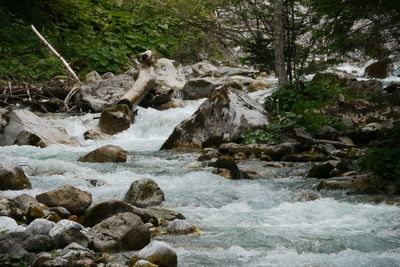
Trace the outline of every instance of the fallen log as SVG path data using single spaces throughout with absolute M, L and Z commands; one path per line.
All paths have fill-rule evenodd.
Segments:
M 154 69 L 154 65 L 155 61 L 153 52 L 149 50 L 138 54 L 132 59 L 135 66 L 139 71 L 137 79 L 130 90 L 125 93 L 119 100 L 118 104 L 125 104 L 132 108 L 138 105 L 143 98 L 150 90 L 156 86 L 156 82 Z

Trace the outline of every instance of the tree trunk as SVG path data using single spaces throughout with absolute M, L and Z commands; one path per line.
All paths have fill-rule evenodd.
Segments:
M 122 104 L 126 104 L 129 106 L 133 107 L 139 104 L 142 99 L 150 90 L 156 86 L 155 74 L 154 69 L 154 56 L 152 51 L 149 50 L 139 54 L 134 58 L 133 57 L 133 62 L 139 70 L 139 74 L 137 79 L 130 90 L 124 94 L 118 102 Z
M 273 26 L 274 30 L 274 48 L 275 64 L 276 74 L 278 79 L 279 87 L 285 86 L 288 82 L 287 74 L 285 66 L 284 47 L 284 38 L 283 15 L 283 0 L 276 0 L 274 8 L 274 22 Z

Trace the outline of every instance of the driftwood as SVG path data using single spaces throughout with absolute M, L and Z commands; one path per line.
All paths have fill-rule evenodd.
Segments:
M 75 80 L 80 81 L 78 77 L 65 60 L 51 45 L 36 29 L 32 24 L 31 27 L 31 28 L 33 31 L 39 38 L 50 50 L 62 63 Z
M 125 93 L 120 99 L 118 103 L 121 104 L 126 104 L 131 107 L 134 107 L 140 103 L 140 102 L 150 90 L 156 86 L 155 74 L 154 69 L 154 55 L 152 51 L 149 50 L 139 54 L 133 58 L 133 62 L 139 70 L 138 78 L 137 79 L 130 90 Z

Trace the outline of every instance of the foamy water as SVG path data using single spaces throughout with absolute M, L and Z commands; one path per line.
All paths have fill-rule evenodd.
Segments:
M 256 180 L 228 180 L 212 174 L 210 170 L 198 170 L 183 168 L 185 164 L 196 159 L 197 154 L 187 152 L 157 151 L 179 122 L 191 116 L 203 100 L 188 102 L 186 107 L 164 111 L 149 109 L 140 109 L 134 125 L 129 129 L 107 140 L 97 141 L 84 141 L 82 135 L 87 129 L 96 128 L 98 114 L 55 119 L 53 124 L 65 126 L 69 133 L 82 141 L 82 147 L 55 145 L 43 149 L 27 146 L 0 147 L 0 162 L 7 165 L 21 165 L 29 176 L 33 186 L 31 190 L 1 192 L 2 196 L 12 197 L 24 193 L 34 195 L 66 183 L 74 185 L 93 194 L 94 202 L 112 198 L 122 199 L 132 181 L 144 178 L 154 179 L 167 195 L 164 206 L 181 212 L 203 232 L 200 236 L 164 236 L 159 238 L 169 243 L 177 250 L 180 266 L 400 266 L 400 211 L 398 207 L 383 205 L 372 205 L 349 197 L 344 194 L 320 192 L 320 200 L 308 202 L 296 202 L 296 197 L 302 190 L 310 190 L 314 182 L 298 176 Z M 127 163 L 77 163 L 78 158 L 98 147 L 107 144 L 117 145 L 129 151 Z M 253 97 L 266 97 L 257 92 Z M 94 187 L 93 180 L 99 185 Z

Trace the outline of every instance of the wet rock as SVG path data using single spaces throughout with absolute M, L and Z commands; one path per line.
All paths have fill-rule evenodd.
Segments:
M 307 177 L 314 178 L 329 178 L 331 174 L 332 170 L 334 170 L 338 162 L 337 162 L 328 161 L 323 163 L 315 165 L 311 168 L 307 176 Z
M 12 218 L 16 220 L 22 220 L 24 215 L 23 211 L 20 209 L 16 202 L 5 197 L 0 197 L 0 216 L 7 216 Z
M 102 147 L 101 147 L 79 158 L 80 163 L 81 162 L 95 162 L 99 163 L 110 162 L 126 162 L 127 158 L 127 153 L 129 153 L 121 148 L 122 147 L 111 145 L 107 145 Z
M 84 212 L 86 208 L 90 206 L 92 202 L 92 197 L 90 193 L 79 189 L 70 185 L 63 185 L 59 187 L 41 194 L 37 195 L 36 198 L 39 202 L 51 207 L 63 207 L 73 214 L 80 214 Z
M 52 239 L 47 235 L 41 235 L 39 234 L 33 235 L 22 232 L 15 232 L 11 233 L 8 233 L 1 236 L 0 235 L 0 240 L 11 240 L 17 243 L 23 247 L 26 251 L 30 252 L 34 252 L 49 251 L 54 249 L 54 243 Z
M 393 68 L 392 62 L 390 59 L 386 58 L 386 59 L 381 60 L 371 64 L 365 68 L 364 76 L 372 78 L 383 79 L 388 77 L 391 70 L 392 72 Z
M 340 77 L 338 74 L 334 73 L 330 73 L 326 72 L 327 73 L 316 73 L 313 78 L 312 81 L 324 81 L 328 80 L 333 82 L 335 83 L 339 82 L 341 78 Z
M 26 227 L 18 225 L 15 219 L 11 218 L 12 217 L 0 216 L 0 232 L 21 232 L 25 231 Z
M 32 263 L 34 260 L 35 255 L 32 253 L 27 252 L 23 247 L 14 241 L 10 240 L 4 240 L 0 241 L 0 254 L 11 255 L 9 256 L 16 257 L 21 257 L 25 262 Z M 15 266 L 19 266 L 21 265 L 17 265 Z
M 144 225 L 140 217 L 130 212 L 119 213 L 104 220 L 90 229 L 88 234 L 90 238 L 90 247 L 96 251 L 107 252 L 116 252 L 128 250 L 137 250 L 146 246 L 150 241 L 150 234 L 148 230 Z
M 30 189 L 32 188 L 31 184 L 29 180 L 22 169 L 18 167 L 0 167 L 0 190 L 17 190 Z
M 182 90 L 186 83 L 186 78 L 182 67 L 179 63 L 174 60 L 169 59 L 165 58 L 161 58 L 156 61 L 154 68 L 155 68 L 156 79 L 158 86 L 158 91 L 162 92 L 166 92 L 173 88 L 176 92 Z
M 172 99 L 172 100 L 166 103 L 159 106 L 158 109 L 161 110 L 165 110 L 173 108 L 180 108 L 185 107 L 185 103 L 181 100 L 177 99 Z
M 184 168 L 188 168 L 192 169 L 201 168 L 200 164 L 199 163 L 195 161 L 196 162 L 190 162 L 185 165 Z
M 159 265 L 154 264 L 146 260 L 139 260 L 132 266 L 135 267 L 159 267 Z M 133 267 L 130 265 L 129 265 L 129 266 Z
M 136 208 L 123 201 L 117 200 L 108 200 L 96 204 L 91 207 L 87 209 L 83 217 L 83 224 L 86 226 L 91 227 L 112 216 L 118 213 L 132 212 L 140 217 L 145 224 L 149 222 L 157 226 L 158 222 L 157 218 L 147 213 L 146 210 Z
M 235 143 L 226 143 L 228 144 L 224 144 L 219 147 L 218 151 L 223 154 L 227 154 L 231 156 L 238 153 L 244 153 L 248 158 L 252 153 L 252 149 L 247 146 L 240 145 Z
M 283 137 L 281 137 L 282 141 L 285 141 L 282 143 L 296 143 L 296 149 L 300 151 L 300 152 L 305 151 L 310 149 L 313 143 L 313 139 L 311 135 L 309 133 L 302 129 L 294 127 L 285 127 L 282 131 Z
M 86 247 L 88 246 L 89 240 L 84 228 L 81 224 L 68 220 L 64 219 L 60 221 L 50 230 L 49 235 L 54 241 L 57 247 L 62 248 L 74 242 Z
M 271 87 L 271 84 L 265 81 L 261 80 L 255 80 L 255 81 L 251 83 L 248 87 L 248 91 L 250 92 L 254 92 L 269 89 L 267 88 Z
M 129 128 L 134 119 L 134 115 L 131 109 L 127 105 L 123 104 L 118 104 L 111 107 L 104 109 L 101 114 L 99 121 L 99 127 L 102 132 L 111 135 L 121 132 Z
M 167 226 L 167 231 L 169 234 L 184 235 L 196 232 L 198 231 L 197 227 L 185 220 L 181 220 L 177 219 L 169 223 L 168 228 Z
M 326 180 L 320 182 L 317 186 L 317 190 L 344 190 L 349 191 L 356 194 L 381 194 L 385 193 L 385 188 L 386 186 L 384 182 L 379 178 L 376 175 L 368 173 L 368 174 L 357 175 L 353 176 L 339 177 L 333 177 Z
M 321 154 L 305 153 L 301 153 L 303 154 L 295 154 L 284 156 L 282 159 L 282 161 L 295 162 L 311 162 L 326 161 L 327 159 L 327 157 L 325 155 Z
M 59 217 L 63 219 L 67 219 L 67 218 L 72 215 L 71 214 L 66 208 L 62 207 L 52 207 L 48 208 L 48 211 L 56 213 Z M 46 210 L 44 211 L 46 212 Z M 44 214 L 46 215 L 48 214 Z
M 133 77 L 125 74 L 116 76 L 112 75 L 113 74 L 104 76 L 100 79 L 97 77 L 89 82 L 80 87 L 78 91 L 77 97 L 82 106 L 88 106 L 90 110 L 97 112 L 101 112 L 105 108 L 109 106 L 115 105 L 119 100 L 133 85 L 135 81 Z
M 317 130 L 316 134 L 315 134 L 317 138 L 327 140 L 332 140 L 332 141 L 336 140 L 339 135 L 340 137 L 340 133 L 337 130 L 330 126 L 323 126 L 323 127 L 318 130 Z
M 233 156 L 235 160 L 243 160 L 247 159 L 247 155 L 245 153 L 241 152 L 234 154 Z
M 285 156 L 290 155 L 296 152 L 296 149 L 297 143 L 289 142 L 291 143 L 284 143 L 276 145 L 270 146 L 266 149 L 264 149 L 263 153 L 266 155 L 270 156 L 272 159 L 273 160 L 280 160 Z
M 55 144 L 61 144 L 77 146 L 79 142 L 67 134 L 67 132 L 64 128 L 53 126 L 50 121 L 39 117 L 33 113 L 27 110 L 12 110 L 7 115 L 7 119 L 8 123 L 0 137 L 0 145 L 4 146 L 11 145 L 29 145 L 41 147 L 46 147 Z
M 218 168 L 214 170 L 213 169 L 212 173 L 220 176 L 227 179 L 231 179 L 231 171 L 229 169 L 223 168 Z
M 185 218 L 181 213 L 171 210 L 166 209 L 159 207 L 149 207 L 145 209 L 147 213 L 154 217 L 158 219 L 158 224 L 162 226 L 168 226 L 169 222 L 172 221 L 177 220 L 175 219 L 185 220 Z
M 18 204 L 18 205 L 22 210 L 25 213 L 23 214 L 27 214 L 28 212 L 29 207 L 36 207 L 41 208 L 40 205 L 40 203 L 32 196 L 27 194 L 23 194 L 14 198 L 13 201 Z
M 317 144 L 321 144 L 326 145 L 324 144 L 329 144 L 333 146 L 337 149 L 352 148 L 356 146 L 336 141 L 327 140 L 319 139 L 314 139 L 314 143 Z
M 323 154 L 327 156 L 330 155 L 337 150 L 333 145 L 329 144 L 317 144 L 319 145 L 314 145 L 312 148 L 311 153 L 318 153 Z
M 199 108 L 192 117 L 184 121 L 174 129 L 174 131 L 163 145 L 161 149 L 176 149 L 201 148 L 215 146 L 225 142 L 230 142 L 239 138 L 242 132 L 246 129 L 254 129 L 263 127 L 268 124 L 268 117 L 264 109 L 247 95 L 243 93 L 227 87 L 222 87 L 213 91 L 208 98 Z
M 316 200 L 320 198 L 318 194 L 314 192 L 302 192 L 296 196 L 295 199 L 297 201 L 301 202 L 312 201 Z
M 125 201 L 135 206 L 140 207 L 156 206 L 161 204 L 165 199 L 164 193 L 155 181 L 151 179 L 143 179 L 133 182 L 131 185 L 124 198 L 124 202 Z
M 213 148 L 206 148 L 201 151 L 201 155 L 199 156 L 197 160 L 200 161 L 206 161 L 210 160 L 214 158 L 218 158 L 221 155 L 218 150 L 217 150 Z
M 209 94 L 216 88 L 222 85 L 223 85 L 222 80 L 220 79 L 208 77 L 209 78 L 198 78 L 190 80 L 186 83 L 186 85 L 183 89 L 183 99 L 187 100 L 191 100 L 203 98 L 208 97 Z
M 210 63 L 206 61 L 205 61 L 194 64 L 191 67 L 193 77 L 204 77 L 211 76 L 213 75 L 213 71 L 216 71 L 218 68 Z
M 249 178 L 246 174 L 239 169 L 233 157 L 227 156 L 220 156 L 215 162 L 210 165 L 219 169 L 228 169 L 230 173 L 230 175 L 229 179 L 235 179 L 233 180 L 240 179 L 245 179 Z
M 87 131 L 83 134 L 85 140 L 103 140 L 108 138 L 110 136 L 108 135 L 100 132 L 96 130 L 91 129 Z
M 38 218 L 44 218 L 45 216 L 43 208 L 40 206 L 35 206 L 31 205 L 30 207 L 29 205 L 27 212 L 25 214 L 27 221 L 30 222 Z
M 349 137 L 345 136 L 341 136 L 337 138 L 337 141 L 345 144 L 352 145 L 354 146 L 354 143 Z
M 142 260 L 146 260 L 154 264 L 165 267 L 176 267 L 178 263 L 177 260 L 177 255 L 175 251 L 165 242 L 159 241 L 154 240 L 144 248 L 138 252 L 131 258 L 129 262 L 129 266 L 134 266 L 137 261 Z
M 33 235 L 48 235 L 50 231 L 55 225 L 55 223 L 51 221 L 44 219 L 39 218 L 34 220 L 33 220 L 28 226 L 25 231 L 25 233 Z

